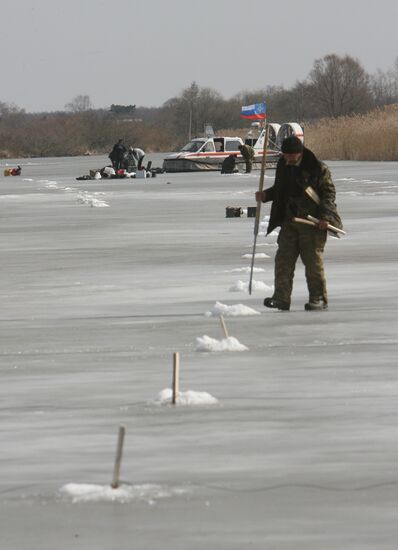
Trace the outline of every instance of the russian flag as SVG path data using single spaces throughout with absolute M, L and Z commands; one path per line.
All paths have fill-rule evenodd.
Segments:
M 241 118 L 255 120 L 264 120 L 266 117 L 266 103 L 257 103 L 247 106 L 242 106 L 241 111 Z

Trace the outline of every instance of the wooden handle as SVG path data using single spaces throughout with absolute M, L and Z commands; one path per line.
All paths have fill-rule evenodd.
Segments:
M 222 315 L 220 315 L 220 321 L 224 334 L 226 338 L 229 338 L 229 336 L 226 325 L 224 319 Z
M 341 234 L 346 235 L 346 232 L 328 223 L 328 229 L 329 229 L 334 232 Z M 319 223 L 319 220 L 316 218 L 310 215 L 307 215 L 308 220 L 309 220 L 315 223 L 315 224 Z
M 292 221 L 295 222 L 308 225 L 315 227 L 316 227 L 319 221 L 315 218 L 311 216 L 307 216 L 312 219 L 306 219 L 295 217 L 292 218 Z M 326 229 L 332 233 L 340 234 L 346 235 L 346 232 L 335 227 L 329 224 L 328 225 L 328 229 Z
M 111 485 L 112 488 L 115 489 L 119 487 L 120 483 L 120 470 L 122 458 L 124 440 L 126 428 L 123 425 L 119 427 L 116 456 L 114 468 L 113 479 Z

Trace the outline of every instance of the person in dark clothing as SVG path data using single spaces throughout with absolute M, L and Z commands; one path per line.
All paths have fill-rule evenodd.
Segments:
M 236 154 L 232 154 L 225 158 L 222 164 L 221 170 L 221 174 L 233 174 L 235 170 L 236 164 Z
M 274 186 L 265 190 L 256 192 L 256 201 L 272 202 L 267 234 L 277 227 L 281 227 L 278 238 L 278 248 L 275 258 L 275 283 L 273 296 L 264 300 L 264 306 L 289 311 L 296 262 L 299 255 L 305 266 L 305 273 L 310 300 L 305 305 L 305 310 L 322 310 L 327 308 L 328 302 L 323 263 L 323 253 L 326 242 L 329 223 L 341 230 L 342 224 L 335 203 L 335 189 L 329 169 L 309 149 L 305 148 L 299 137 L 291 136 L 282 141 L 282 155 L 277 164 Z M 315 228 L 293 221 L 294 217 L 306 219 L 308 214 L 320 220 Z
M 246 168 L 246 172 L 244 173 L 251 173 L 252 169 L 253 162 L 255 155 L 254 148 L 249 145 L 240 145 L 239 148 L 240 152 L 242 156 L 245 161 Z
M 123 167 L 124 160 L 124 156 L 127 150 L 123 143 L 123 139 L 119 139 L 117 143 L 114 146 L 110 154 L 109 153 L 109 157 L 112 163 L 114 169 L 117 170 Z

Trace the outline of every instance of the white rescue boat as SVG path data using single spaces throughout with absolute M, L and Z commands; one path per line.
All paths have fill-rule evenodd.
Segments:
M 236 162 L 238 166 L 244 164 L 245 162 L 239 150 L 239 146 L 244 144 L 242 138 L 238 137 L 216 136 L 214 137 L 197 138 L 192 140 L 182 148 L 179 152 L 170 154 L 164 159 L 163 168 L 165 172 L 217 171 L 221 170 L 222 162 L 230 155 L 236 155 Z M 254 147 L 255 157 L 253 163 L 255 169 L 262 159 L 263 150 L 264 130 L 252 145 L 249 139 L 245 141 Z M 276 163 L 281 153 L 276 148 L 267 148 L 267 154 L 266 158 L 267 164 L 272 163 Z

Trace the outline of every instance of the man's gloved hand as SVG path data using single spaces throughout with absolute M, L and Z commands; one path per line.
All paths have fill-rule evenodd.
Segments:
M 328 228 L 328 224 L 329 225 L 328 221 L 323 219 L 319 219 L 319 221 L 317 225 L 317 228 L 320 230 L 325 230 L 325 232 Z
M 257 202 L 264 202 L 265 200 L 265 191 L 257 191 L 255 194 L 256 203 Z

